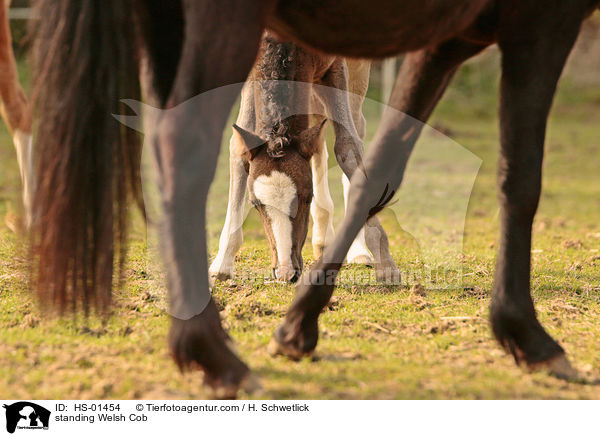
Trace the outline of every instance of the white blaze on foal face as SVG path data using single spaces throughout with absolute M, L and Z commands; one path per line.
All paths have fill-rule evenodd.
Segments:
M 253 191 L 256 199 L 264 208 L 265 212 L 269 219 L 277 253 L 278 266 L 277 277 L 283 280 L 289 280 L 296 274 L 292 262 L 292 221 L 297 212 L 297 189 L 292 179 L 284 173 L 274 170 L 268 175 L 260 175 L 254 180 Z
M 318 146 L 326 120 L 299 133 L 266 140 L 234 124 L 234 135 L 232 139 L 232 150 L 236 152 L 244 164 L 248 173 L 248 189 L 251 201 L 260 215 L 271 250 L 271 264 L 275 277 L 280 280 L 294 282 L 299 278 L 303 266 L 301 250 L 306 239 L 311 201 L 313 193 L 310 160 Z

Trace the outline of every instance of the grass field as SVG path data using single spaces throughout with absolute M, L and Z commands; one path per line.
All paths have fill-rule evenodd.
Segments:
M 235 280 L 215 285 L 214 296 L 223 310 L 222 316 L 243 357 L 260 377 L 264 388 L 250 398 L 375 399 L 433 399 L 600 398 L 600 386 L 593 384 L 570 384 L 542 374 L 530 374 L 518 369 L 491 338 L 487 317 L 493 275 L 498 223 L 495 180 L 497 153 L 497 52 L 491 51 L 463 69 L 430 123 L 483 161 L 468 205 L 461 259 L 462 283 L 449 290 L 426 289 L 424 296 L 411 292 L 408 286 L 353 285 L 348 281 L 336 292 L 333 304 L 321 318 L 321 338 L 316 359 L 296 362 L 268 356 L 266 349 L 272 332 L 282 318 L 295 290 L 291 286 L 268 282 Z M 47 319 L 40 317 L 37 305 L 27 291 L 24 243 L 0 222 L 0 398 L 76 399 L 103 398 L 206 398 L 200 373 L 180 374 L 167 355 L 166 340 L 168 325 L 163 284 L 146 254 L 143 228 L 136 219 L 124 289 L 116 290 L 114 314 L 105 324 L 97 319 Z M 542 322 L 563 345 L 578 368 L 592 378 L 600 375 L 600 180 L 598 152 L 600 133 L 600 86 L 597 81 L 581 80 L 581 71 L 571 67 L 563 81 L 551 119 L 544 170 L 544 193 L 535 225 L 532 288 Z M 245 242 L 236 262 L 237 271 L 269 273 L 269 250 L 257 215 L 251 211 L 244 225 Z M 0 216 L 18 209 L 18 171 L 10 137 L 3 129 L 0 135 Z M 227 153 L 222 152 L 209 206 L 209 250 L 214 257 L 225 213 L 228 184 Z M 418 262 L 419 253 L 412 239 L 388 213 L 382 219 L 389 233 L 393 255 L 404 271 Z M 336 207 L 336 223 L 342 218 L 340 173 L 338 167 L 331 168 L 330 181 Z M 376 129 L 378 112 L 374 104 L 366 106 L 370 138 Z M 309 242 L 303 252 L 308 264 L 313 260 Z M 353 265 L 345 273 L 370 271 Z

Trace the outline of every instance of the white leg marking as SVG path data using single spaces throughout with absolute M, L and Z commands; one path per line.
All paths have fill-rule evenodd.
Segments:
M 209 268 L 209 273 L 211 277 L 221 280 L 233 278 L 235 257 L 243 242 L 243 231 L 244 209 L 246 194 L 246 182 L 247 178 L 243 164 L 238 157 L 232 155 L 230 158 L 230 181 L 229 198 L 225 223 L 220 236 L 218 253 Z
M 16 130 L 13 139 L 16 150 L 23 188 L 23 200 L 26 216 L 26 225 L 28 228 L 31 224 L 32 214 L 33 191 L 35 188 L 35 184 L 33 164 L 33 146 L 31 134 Z
M 347 258 L 348 263 L 358 263 L 362 264 L 373 263 L 373 259 L 368 249 L 367 248 L 365 236 L 365 228 L 363 227 L 359 232 L 348 251 Z M 342 179 L 345 207 L 347 209 L 348 198 L 350 185 L 350 182 L 347 176 L 343 173 Z
M 271 223 L 271 227 L 275 241 L 279 265 L 278 266 L 278 278 L 281 280 L 290 280 L 294 273 L 291 257 L 292 247 L 292 226 L 291 217 L 295 216 L 297 210 L 292 210 L 297 191 L 294 183 L 291 178 L 287 175 L 278 171 L 272 171 L 269 176 L 261 175 L 254 182 L 254 193 L 256 197 L 265 207 Z
M 321 250 L 330 243 L 331 243 L 334 237 L 333 215 L 334 209 L 334 204 L 330 194 L 328 182 L 328 154 L 326 144 L 324 140 L 321 149 L 318 153 L 315 153 L 311 159 L 312 180 L 314 196 L 311 206 L 311 215 L 313 220 L 312 237 L 312 243 L 315 256 L 319 258 L 322 253 Z
M 238 135 L 233 135 L 230 140 L 230 179 L 228 203 L 225 223 L 220 236 L 218 254 L 209 267 L 209 277 L 221 280 L 232 278 L 234 273 L 234 265 L 235 257 L 243 242 L 243 224 L 245 213 L 247 174 L 242 160 L 236 151 L 240 148 L 235 142 Z M 236 123 L 252 131 L 255 120 L 254 108 L 253 87 L 252 82 L 247 82 L 243 87 L 239 114 Z

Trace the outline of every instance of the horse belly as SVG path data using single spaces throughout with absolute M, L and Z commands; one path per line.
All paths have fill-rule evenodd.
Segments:
M 280 0 L 272 16 L 268 18 L 267 26 L 279 34 L 323 52 L 351 57 L 377 58 L 415 50 L 431 45 L 458 34 L 469 26 L 492 0 L 302 0 Z

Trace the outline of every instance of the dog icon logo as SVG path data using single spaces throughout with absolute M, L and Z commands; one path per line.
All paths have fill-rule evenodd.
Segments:
M 48 429 L 50 416 L 51 412 L 45 408 L 34 403 L 22 401 L 24 402 L 18 402 L 11 405 L 2 405 L 6 410 L 6 428 L 9 433 L 14 433 L 16 429 Z

